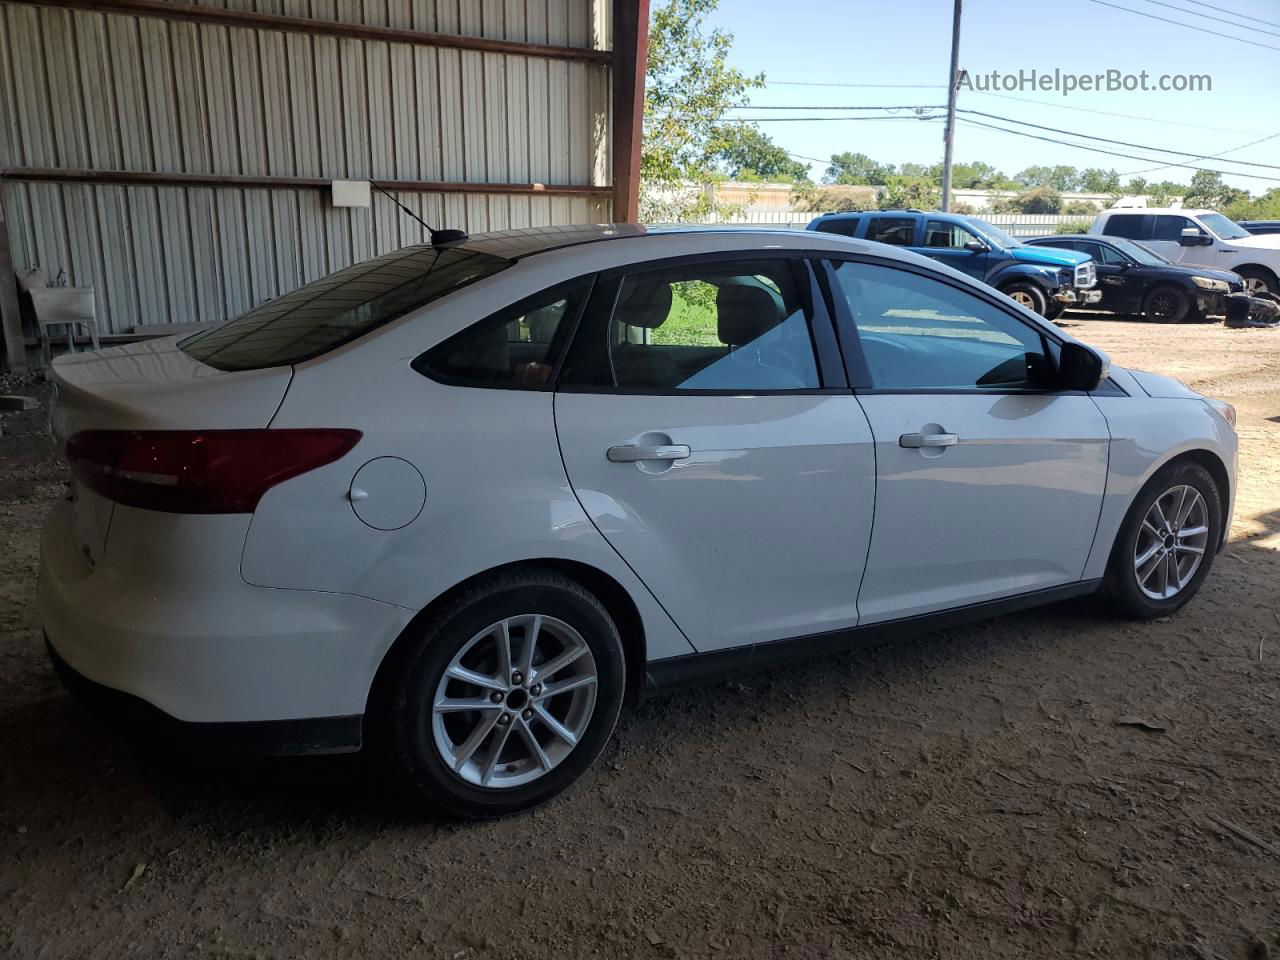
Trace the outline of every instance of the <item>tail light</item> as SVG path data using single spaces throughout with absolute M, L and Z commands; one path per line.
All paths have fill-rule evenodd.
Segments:
M 157 511 L 206 514 L 252 512 L 265 492 L 274 485 L 336 460 L 352 449 L 362 433 L 344 429 L 258 429 L 254 430 L 159 431 L 88 430 L 74 434 L 67 443 L 67 456 L 75 476 L 90 489 L 117 503 Z

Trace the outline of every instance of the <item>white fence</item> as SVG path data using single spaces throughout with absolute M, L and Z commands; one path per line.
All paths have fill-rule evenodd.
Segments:
M 1016 237 L 1026 237 L 1041 236 L 1055 233 L 1058 225 L 1065 223 L 1080 226 L 1084 231 L 1093 218 L 1087 215 L 984 214 L 980 218 Z M 803 229 L 818 213 L 809 211 L 747 211 L 729 218 L 707 217 L 702 222 L 721 225 L 756 226 L 775 226 L 787 228 Z

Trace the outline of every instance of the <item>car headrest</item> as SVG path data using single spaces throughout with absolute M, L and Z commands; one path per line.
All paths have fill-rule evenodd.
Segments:
M 750 343 L 780 323 L 782 316 L 775 300 L 764 288 L 753 286 L 734 284 L 720 287 L 717 295 L 718 339 L 726 345 L 739 346 Z
M 670 313 L 673 300 L 671 284 L 664 280 L 629 280 L 625 282 L 616 313 L 622 322 L 632 326 L 649 329 L 654 329 L 662 325 Z

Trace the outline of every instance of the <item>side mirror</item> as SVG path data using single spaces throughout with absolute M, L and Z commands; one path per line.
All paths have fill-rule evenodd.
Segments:
M 1109 372 L 1109 358 L 1104 354 L 1082 344 L 1072 341 L 1067 341 L 1062 344 L 1059 363 L 1058 378 L 1058 389 L 1089 392 L 1096 389 Z
M 973 253 L 980 253 L 987 252 L 989 249 L 988 245 L 980 241 L 974 240 L 967 242 L 964 246 L 965 249 Z
M 1191 227 L 1182 229 L 1179 241 L 1180 245 L 1186 247 L 1208 245 L 1212 244 L 1212 239 L 1202 233 L 1198 229 Z

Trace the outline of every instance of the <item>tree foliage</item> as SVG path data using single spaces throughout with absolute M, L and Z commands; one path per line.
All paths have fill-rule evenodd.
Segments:
M 725 116 L 730 107 L 741 103 L 747 91 L 763 85 L 763 75 L 747 76 L 727 63 L 733 36 L 721 29 L 707 30 L 705 20 L 717 5 L 717 0 L 669 0 L 652 12 L 647 62 L 641 171 L 640 216 L 643 222 L 693 220 L 718 211 L 706 187 L 721 179 L 716 160 L 727 145 Z
M 894 165 L 879 163 L 863 153 L 845 152 L 831 156 L 831 162 L 822 178 L 825 184 L 854 185 L 873 185 L 882 186 L 887 184 L 887 178 L 895 174 Z
M 1204 208 L 1220 210 L 1248 197 L 1247 192 L 1227 185 L 1223 182 L 1221 174 L 1205 170 L 1198 170 L 1192 176 L 1190 185 L 1184 195 L 1184 206 L 1190 208 Z
M 766 134 L 753 124 L 736 123 L 727 125 L 720 134 L 721 144 L 715 157 L 730 179 L 776 182 L 800 182 L 809 180 L 809 165 L 795 160 Z

